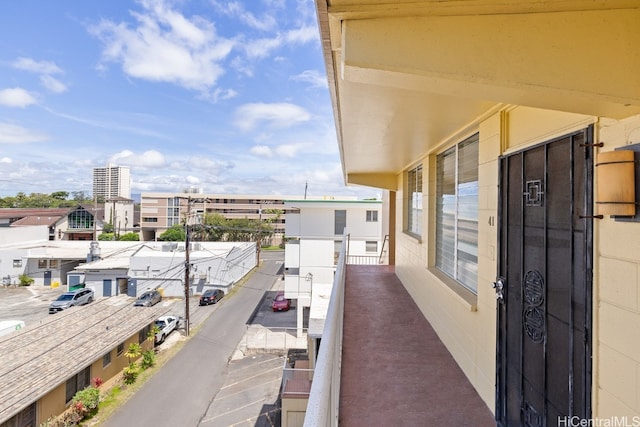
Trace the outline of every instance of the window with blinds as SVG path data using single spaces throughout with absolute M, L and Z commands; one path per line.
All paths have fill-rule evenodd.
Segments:
M 422 197 L 422 164 L 407 172 L 407 225 L 406 230 L 410 233 L 420 236 L 422 235 L 422 212 L 423 208 Z
M 478 135 L 476 134 L 437 156 L 436 221 L 436 267 L 462 284 L 473 292 L 477 292 L 478 236 Z

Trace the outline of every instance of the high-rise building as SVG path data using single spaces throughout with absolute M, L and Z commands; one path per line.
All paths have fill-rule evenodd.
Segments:
M 101 167 L 93 168 L 93 195 L 95 199 L 101 197 L 106 200 L 111 198 L 120 197 L 131 199 L 131 185 L 130 168 L 127 166 L 117 166 L 109 164 L 107 167 Z

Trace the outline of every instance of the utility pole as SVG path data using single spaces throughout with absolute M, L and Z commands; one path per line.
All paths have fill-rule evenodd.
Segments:
M 190 291 L 190 244 L 190 239 L 189 222 L 191 214 L 191 198 L 189 197 L 187 201 L 187 216 L 185 222 L 185 276 L 184 281 L 185 303 L 185 326 L 186 336 L 189 336 L 190 326 L 190 311 L 189 307 Z
M 260 203 L 259 206 L 259 220 L 258 225 L 257 248 L 257 253 L 256 251 L 257 257 L 256 264 L 258 268 L 260 265 L 260 254 L 261 248 L 262 226 L 262 209 L 261 207 L 262 203 Z

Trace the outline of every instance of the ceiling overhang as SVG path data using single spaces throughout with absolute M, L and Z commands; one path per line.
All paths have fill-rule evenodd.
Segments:
M 316 0 L 325 59 L 332 98 L 345 182 L 391 189 L 390 179 L 449 138 L 462 132 L 481 117 L 506 105 L 518 105 L 619 119 L 640 113 L 640 10 L 640 3 L 630 0 L 591 1 L 587 0 L 564 0 L 525 2 L 508 2 L 493 0 L 358 1 L 350 0 Z

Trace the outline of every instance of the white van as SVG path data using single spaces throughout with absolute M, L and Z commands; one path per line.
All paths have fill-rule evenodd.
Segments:
M 14 331 L 20 330 L 25 326 L 25 322 L 21 320 L 0 320 L 0 336 L 8 334 Z

